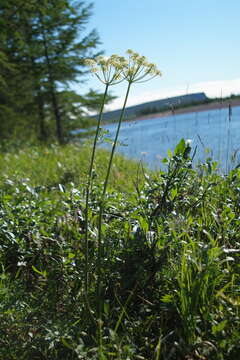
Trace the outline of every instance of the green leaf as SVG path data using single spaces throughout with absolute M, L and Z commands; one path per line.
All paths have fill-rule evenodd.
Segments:
M 182 138 L 175 148 L 174 153 L 176 155 L 183 155 L 186 147 L 185 140 Z
M 163 302 L 166 303 L 172 303 L 173 297 L 174 299 L 173 295 L 167 294 L 165 295 L 161 298 L 162 303 Z
M 109 306 L 109 303 L 105 302 L 104 303 L 104 312 L 107 316 L 109 313 L 109 308 L 110 310 Z
M 65 338 L 61 338 L 61 342 L 62 342 L 64 346 L 72 350 L 74 349 L 67 341 Z
M 227 323 L 227 320 L 224 320 L 219 323 L 220 324 L 214 325 L 212 327 L 212 331 L 214 335 L 217 333 L 222 331 L 225 327 Z
M 167 151 L 168 157 L 170 160 L 173 156 L 172 151 L 169 149 Z M 163 160 L 164 160 L 164 159 L 163 158 Z M 166 158 L 166 160 L 167 160 L 167 159 Z
M 173 188 L 172 190 L 171 188 L 171 196 L 170 194 L 171 200 L 174 200 L 177 195 L 178 191 L 177 188 Z
M 45 270 L 43 271 L 38 270 L 35 266 L 32 265 L 32 268 L 35 272 L 44 277 L 46 277 L 47 274 Z

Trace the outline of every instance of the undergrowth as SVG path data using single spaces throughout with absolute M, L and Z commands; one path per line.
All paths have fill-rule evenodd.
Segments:
M 240 251 L 240 172 L 237 168 L 225 176 L 219 175 L 211 162 L 192 168 L 189 146 L 182 140 L 168 159 L 164 159 L 167 170 L 152 174 L 138 169 L 138 165 L 120 158 L 115 158 L 110 185 L 105 195 L 101 229 L 103 245 L 101 251 L 101 294 L 97 286 L 98 251 L 97 247 L 99 206 L 101 196 L 106 152 L 100 154 L 95 166 L 89 201 L 88 224 L 88 255 L 89 287 L 87 297 L 84 288 L 85 187 L 89 152 L 88 148 L 71 145 L 63 147 L 35 148 L 9 153 L 1 154 L 0 165 L 1 174 L 0 191 L 0 359 L 7 360 L 83 359 L 118 360 L 238 360 L 240 351 L 239 287 L 240 273 L 239 255 Z M 98 318 L 99 300 L 102 304 L 102 317 Z

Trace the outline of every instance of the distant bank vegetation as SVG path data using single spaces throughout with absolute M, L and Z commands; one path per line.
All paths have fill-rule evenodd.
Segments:
M 132 106 L 127 107 L 125 111 L 125 120 L 130 120 L 141 116 L 169 111 L 174 114 L 175 110 L 189 107 L 197 105 L 212 103 L 218 101 L 219 104 L 229 102 L 230 104 L 232 100 L 240 99 L 240 95 L 231 95 L 225 98 L 211 98 L 207 97 L 205 93 L 201 92 L 202 93 L 196 93 L 179 96 L 163 99 L 147 102 L 138 105 Z M 103 122 L 115 122 L 118 118 L 120 113 L 120 109 L 112 111 L 105 112 L 103 116 Z
M 125 111 L 125 119 L 135 118 L 138 116 L 164 111 L 171 110 L 181 107 L 198 104 L 205 103 L 211 100 L 206 96 L 204 92 L 198 93 L 190 94 L 152 101 L 137 105 L 127 107 Z M 115 110 L 113 111 L 105 112 L 103 116 L 103 121 L 113 121 L 119 118 L 120 110 Z

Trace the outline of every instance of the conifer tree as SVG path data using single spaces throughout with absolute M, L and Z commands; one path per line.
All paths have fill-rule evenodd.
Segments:
M 15 120 L 19 122 L 19 118 L 28 123 L 28 127 L 34 130 L 37 126 L 40 139 L 45 139 L 53 125 L 54 119 L 56 136 L 60 143 L 64 142 L 63 120 L 61 110 L 63 98 L 62 93 L 68 91 L 71 83 L 81 81 L 86 73 L 84 59 L 99 54 L 96 49 L 99 43 L 99 39 L 95 29 L 86 35 L 85 28 L 92 13 L 92 4 L 87 4 L 83 1 L 61 0 L 16 0 L 0 0 L 0 34 L 3 29 L 0 39 L 0 43 L 3 55 L 0 61 L 6 59 L 7 63 L 14 69 L 15 73 L 10 76 L 0 67 L 0 85 L 6 83 L 11 96 L 7 96 L 7 106 L 15 116 Z M 6 92 L 3 88 L 3 97 Z

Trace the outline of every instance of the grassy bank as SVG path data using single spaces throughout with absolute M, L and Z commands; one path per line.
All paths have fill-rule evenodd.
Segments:
M 102 184 L 108 153 L 98 151 L 89 205 L 89 290 L 87 295 L 84 288 L 85 268 L 84 264 L 85 200 L 85 186 L 87 169 L 89 162 L 89 148 L 72 145 L 63 147 L 31 148 L 16 152 L 2 153 L 0 159 L 1 178 L 0 183 L 0 267 L 0 359 L 35 360 L 64 359 L 137 360 L 238 360 L 240 349 L 239 289 L 240 271 L 239 255 L 240 235 L 240 173 L 238 169 L 223 177 L 217 174 L 213 163 L 202 164 L 198 169 L 192 169 L 187 146 L 182 141 L 170 158 L 165 160 L 169 170 L 149 175 L 137 170 L 139 165 L 116 156 L 111 175 L 111 181 L 105 200 L 102 229 L 103 244 L 100 262 L 100 274 L 97 247 L 97 227 Z
M 16 184 L 25 182 L 34 187 L 43 186 L 50 189 L 61 184 L 67 187 L 72 183 L 76 186 L 84 185 L 88 171 L 91 152 L 91 146 L 87 145 L 70 144 L 62 147 L 56 145 L 52 145 L 47 147 L 33 146 L 22 148 L 0 153 L 0 174 L 1 172 L 0 184 L 1 188 L 10 181 Z M 130 191 L 134 189 L 133 184 L 137 177 L 139 164 L 132 161 L 127 160 L 122 156 L 117 156 L 115 160 L 110 179 L 110 186 L 119 190 Z M 102 182 L 105 175 L 106 165 L 109 155 L 107 151 L 102 150 L 97 153 L 95 168 L 95 174 L 98 178 L 98 182 Z

